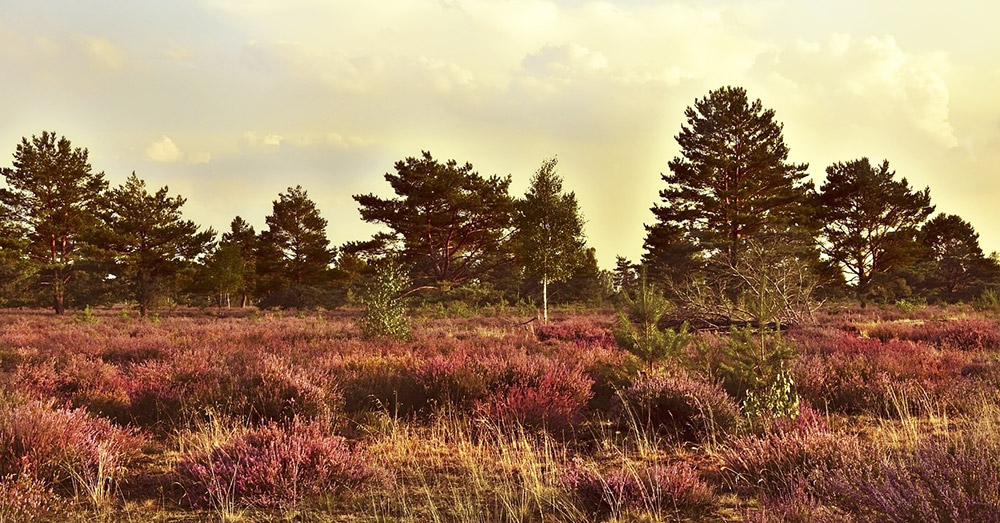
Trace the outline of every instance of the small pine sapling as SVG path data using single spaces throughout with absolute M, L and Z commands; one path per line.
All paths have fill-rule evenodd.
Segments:
M 647 371 L 651 374 L 656 363 L 681 357 L 685 348 L 692 342 L 693 337 L 688 331 L 687 323 L 679 329 L 669 329 L 661 330 L 658 325 L 662 318 L 670 309 L 671 305 L 658 290 L 648 284 L 644 271 L 634 297 L 622 292 L 624 307 L 618 311 L 617 322 L 614 333 L 617 344 L 645 362 L 647 366 Z

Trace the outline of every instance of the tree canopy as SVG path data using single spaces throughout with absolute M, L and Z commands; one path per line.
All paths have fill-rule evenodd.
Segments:
M 301 186 L 288 187 L 287 193 L 280 193 L 272 205 L 272 213 L 265 218 L 268 229 L 262 232 L 257 241 L 257 266 L 262 294 L 271 295 L 273 304 L 299 306 L 321 300 L 314 296 L 318 287 L 327 282 L 334 256 L 326 234 L 327 220 L 321 216 L 316 205 Z
M 478 174 L 470 163 L 459 165 L 454 159 L 440 163 L 425 151 L 420 158 L 409 157 L 395 164 L 395 173 L 386 173 L 385 177 L 397 196 L 388 199 L 369 194 L 355 196 L 363 221 L 384 224 L 389 230 L 359 247 L 372 251 L 397 252 L 401 263 L 412 266 L 415 281 L 419 284 L 450 288 L 480 277 L 507 260 L 501 247 L 511 234 L 513 202 L 507 191 L 512 178 L 495 176 L 485 177 Z
M 531 179 L 530 186 L 523 199 L 516 201 L 516 229 L 514 240 L 519 260 L 527 274 L 540 282 L 543 290 L 543 311 L 545 322 L 548 318 L 548 284 L 566 279 L 571 276 L 574 268 L 582 261 L 585 245 L 583 230 L 583 217 L 578 206 L 575 193 L 563 193 L 561 177 L 556 173 L 557 159 L 553 157 L 544 161 Z
M 140 309 L 140 314 L 144 316 L 159 295 L 168 290 L 172 279 L 183 267 L 203 254 L 213 242 L 216 234 L 212 229 L 199 232 L 199 226 L 189 220 L 183 220 L 180 210 L 186 201 L 182 196 L 168 197 L 169 188 L 165 186 L 152 193 L 148 192 L 145 181 L 133 173 L 123 184 L 110 190 L 102 199 L 102 219 L 105 225 L 98 234 L 99 244 L 110 257 L 115 275 L 127 284 Z
M 647 227 L 645 262 L 653 268 L 654 274 L 692 271 L 707 257 L 721 258 L 723 265 L 736 266 L 746 239 L 770 231 L 779 231 L 804 225 L 808 216 L 808 196 L 811 184 L 805 180 L 807 164 L 793 164 L 788 161 L 789 149 L 784 141 L 782 124 L 774 120 L 774 110 L 764 109 L 760 100 L 750 101 L 745 90 L 738 87 L 724 87 L 713 91 L 685 110 L 686 122 L 676 137 L 681 154 L 668 163 L 670 174 L 661 175 L 667 186 L 659 192 L 661 202 L 652 208 L 657 221 Z
M 897 179 L 887 160 L 876 166 L 871 165 L 867 157 L 852 161 L 835 163 L 826 169 L 827 176 L 816 197 L 817 216 L 823 224 L 821 247 L 824 253 L 839 264 L 852 278 L 857 299 L 864 303 L 868 297 L 873 277 L 888 272 L 898 263 L 893 255 L 893 242 L 908 233 L 914 233 L 933 211 L 929 188 L 919 191 L 911 188 L 906 178 Z
M 53 309 L 61 315 L 65 309 L 66 287 L 74 271 L 74 263 L 81 258 L 81 241 L 84 235 L 96 225 L 96 203 L 107 186 L 103 173 L 94 173 L 88 159 L 88 149 L 73 148 L 70 140 L 45 130 L 41 135 L 22 139 L 14 154 L 13 167 L 1 169 L 8 188 L 0 190 L 0 200 L 9 213 L 9 218 L 26 232 L 25 258 L 34 262 L 38 271 L 39 282 L 51 289 Z

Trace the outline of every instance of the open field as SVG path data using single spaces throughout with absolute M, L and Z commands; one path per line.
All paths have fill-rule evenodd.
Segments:
M 800 405 L 798 418 L 751 423 L 712 375 L 712 352 L 694 353 L 648 377 L 641 363 L 615 345 L 611 313 L 557 313 L 550 325 L 519 325 L 508 316 L 415 319 L 409 342 L 362 341 L 351 312 L 288 314 L 252 311 L 192 312 L 144 322 L 114 310 L 60 318 L 39 311 L 0 311 L 0 520 L 219 521 L 999 521 L 1000 507 L 1000 321 L 964 308 L 825 310 L 814 325 L 793 327 L 784 335 L 799 351 L 792 370 Z M 723 343 L 723 335 L 705 335 L 704 348 Z

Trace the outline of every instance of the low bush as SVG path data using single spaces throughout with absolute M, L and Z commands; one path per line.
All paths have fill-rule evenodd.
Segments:
M 582 420 L 584 411 L 592 394 L 591 389 L 593 382 L 582 373 L 580 369 L 547 361 L 547 365 L 517 366 L 503 369 L 500 382 L 495 382 L 491 396 L 478 404 L 478 410 L 489 419 L 504 422 L 515 422 L 531 428 L 546 428 L 553 431 L 561 431 L 571 428 Z M 534 360 L 537 364 L 543 360 Z
M 733 431 L 739 422 L 739 410 L 733 399 L 717 385 L 708 384 L 681 372 L 670 374 L 662 374 L 641 377 L 622 393 L 622 402 L 618 416 L 620 423 L 645 425 L 648 429 L 669 434 L 686 441 L 706 441 L 717 435 L 724 435 Z
M 939 321 L 928 321 L 921 323 L 880 323 L 869 329 L 869 335 L 883 340 L 900 339 L 926 343 L 941 348 L 972 351 L 991 350 L 1000 348 L 1000 325 L 996 321 L 982 318 Z
M 360 455 L 349 447 L 343 438 L 329 435 L 321 423 L 295 421 L 285 426 L 272 423 L 251 430 L 213 448 L 196 450 L 182 457 L 175 470 L 187 502 L 195 507 L 217 507 L 228 501 L 260 507 L 288 507 L 308 497 L 324 494 L 337 494 L 361 486 L 373 478 L 373 472 Z
M 961 445 L 952 451 L 940 443 L 923 443 L 914 453 L 903 458 L 840 471 L 821 484 L 823 494 L 839 507 L 851 513 L 856 521 L 869 522 L 1000 522 L 1000 458 L 994 448 L 988 445 Z
M 812 479 L 826 475 L 856 461 L 861 455 L 861 445 L 855 436 L 838 433 L 828 430 L 825 418 L 811 409 L 803 408 L 798 418 L 776 420 L 764 434 L 743 436 L 732 441 L 720 454 L 724 463 L 723 473 L 727 481 L 738 490 L 761 491 L 765 493 L 789 492 L 803 478 Z
M 714 489 L 701 478 L 697 470 L 689 464 L 683 463 L 644 465 L 640 464 L 603 474 L 574 460 L 564 475 L 563 482 L 584 508 L 594 516 L 603 517 L 641 511 L 657 512 L 664 511 L 670 512 L 691 510 L 711 505 Z
M 554 321 L 547 325 L 537 325 L 534 330 L 539 341 L 558 341 L 567 342 L 580 347 L 616 347 L 614 335 L 609 325 L 581 318 L 573 318 L 558 321 Z
M 95 417 L 80 409 L 58 409 L 47 403 L 33 401 L 22 405 L 0 407 L 0 478 L 6 478 L 5 482 L 27 481 L 24 485 L 30 486 L 36 483 L 21 479 L 23 475 L 38 481 L 37 487 L 12 491 L 33 495 L 48 488 L 67 489 L 71 486 L 76 490 L 85 492 L 96 500 L 104 500 L 117 489 L 118 482 L 123 478 L 127 467 L 139 454 L 143 440 L 132 432 L 115 426 L 105 419 Z

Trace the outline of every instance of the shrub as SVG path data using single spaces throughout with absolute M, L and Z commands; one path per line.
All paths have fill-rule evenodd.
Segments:
M 317 368 L 294 365 L 277 356 L 251 353 L 247 350 L 238 350 L 221 356 L 199 351 L 183 355 L 175 361 L 176 367 L 166 384 L 163 406 L 173 406 L 171 401 L 175 394 L 168 389 L 178 389 L 187 407 L 196 411 L 212 408 L 224 413 L 247 418 L 258 423 L 288 420 L 296 416 L 313 418 L 328 414 L 339 409 L 341 405 L 341 394 Z
M 646 363 L 648 372 L 652 372 L 654 364 L 670 359 L 678 359 L 693 338 L 687 331 L 686 324 L 678 330 L 671 329 L 661 330 L 658 325 L 671 306 L 660 292 L 647 284 L 644 270 L 640 280 L 640 285 L 633 298 L 627 293 L 621 293 L 625 308 L 618 311 L 614 335 L 617 344 Z
M 295 421 L 287 426 L 268 424 L 252 430 L 214 448 L 197 450 L 182 457 L 175 470 L 187 502 L 196 507 L 216 507 L 225 499 L 260 507 L 288 507 L 307 497 L 330 493 L 340 493 L 362 485 L 373 477 L 373 472 L 358 453 L 351 450 L 342 438 L 328 435 L 320 423 Z
M 648 424 L 650 429 L 669 433 L 688 441 L 706 441 L 718 433 L 725 434 L 735 429 L 739 421 L 739 410 L 731 398 L 720 387 L 697 380 L 684 373 L 662 374 L 640 378 L 622 393 L 624 404 L 619 417 L 626 423 L 636 422 L 642 424 Z
M 516 422 L 531 428 L 547 428 L 554 431 L 565 430 L 579 423 L 583 417 L 583 412 L 591 395 L 591 386 L 593 382 L 577 368 L 559 364 L 552 364 L 538 372 L 515 372 L 512 383 L 506 388 L 494 389 L 493 395 L 478 404 L 481 413 L 492 420 L 503 422 Z
M 406 315 L 406 305 L 401 295 L 409 285 L 408 270 L 391 257 L 376 264 L 374 274 L 363 287 L 361 300 L 365 307 L 359 320 L 359 325 L 365 338 L 406 338 L 409 334 L 409 324 Z
M 857 437 L 830 432 L 823 417 L 809 409 L 803 409 L 799 418 L 776 420 L 762 436 L 750 435 L 735 439 L 720 453 L 724 463 L 724 477 L 738 489 L 759 489 L 767 493 L 787 492 L 805 477 L 811 478 L 825 475 L 855 461 L 862 454 Z
M 923 443 L 913 454 L 902 459 L 883 462 L 877 465 L 843 470 L 821 484 L 823 493 L 840 507 L 852 513 L 857 521 L 880 522 L 955 522 L 965 521 L 1000 522 L 1000 458 L 990 445 L 962 445 L 953 452 L 939 444 Z
M 539 341 L 548 341 L 552 340 L 568 342 L 580 347 L 596 346 L 601 347 L 615 347 L 615 340 L 613 332 L 605 325 L 592 321 L 587 321 L 577 318 L 573 318 L 536 326 L 534 330 Z
M 564 474 L 563 482 L 581 504 L 593 515 L 601 516 L 616 515 L 631 511 L 660 511 L 691 510 L 711 504 L 714 489 L 702 480 L 695 468 L 685 463 L 644 465 L 640 464 L 611 472 L 603 475 L 575 460 Z
M 928 321 L 920 324 L 908 323 L 881 323 L 869 329 L 869 335 L 883 340 L 900 339 L 926 343 L 941 348 L 976 351 L 996 349 L 1000 348 L 1000 326 L 995 321 L 979 318 L 971 319 L 940 321 Z
M 723 347 L 718 372 L 728 393 L 741 400 L 743 412 L 751 419 L 798 415 L 798 397 L 794 389 L 794 381 L 788 368 L 796 356 L 793 346 L 782 338 L 779 331 L 765 328 L 755 330 L 748 328 L 734 329 Z
M 419 361 L 409 356 L 374 356 L 354 359 L 342 364 L 339 369 L 333 371 L 339 375 L 339 384 L 343 392 L 346 412 L 353 413 L 375 410 L 384 410 L 393 415 L 409 415 L 417 413 L 427 405 L 427 400 L 423 386 L 419 379 Z
M 130 431 L 116 427 L 105 419 L 93 417 L 83 410 L 53 409 L 51 404 L 34 401 L 16 407 L 8 406 L 0 409 L 0 477 L 16 480 L 22 476 L 29 476 L 40 481 L 43 488 L 72 486 L 89 494 L 94 501 L 106 500 L 115 490 L 127 467 L 139 454 L 141 440 Z
M 54 494 L 50 487 L 46 486 L 44 482 L 27 474 L 17 475 L 0 478 L 0 521 L 29 521 L 34 520 L 45 513 L 55 503 Z
M 1000 312 L 1000 293 L 997 289 L 991 288 L 987 288 L 973 301 L 973 306 L 977 311 L 986 312 Z
M 748 510 L 744 515 L 744 520 L 749 523 L 849 523 L 855 520 L 837 508 L 825 505 L 814 492 L 812 487 L 807 481 L 803 480 L 796 483 L 790 491 L 761 495 L 759 507 L 755 510 Z

